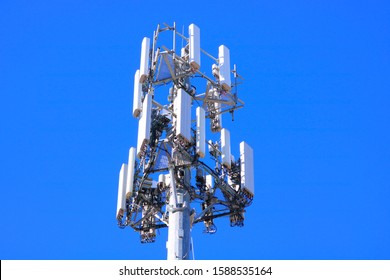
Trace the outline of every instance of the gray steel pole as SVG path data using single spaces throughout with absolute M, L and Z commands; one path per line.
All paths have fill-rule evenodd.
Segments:
M 190 255 L 190 239 L 191 241 L 190 232 L 190 195 L 184 186 L 181 186 L 174 182 L 174 177 L 171 176 L 170 196 L 169 203 L 169 223 L 168 230 L 167 253 L 167 260 L 188 260 Z M 189 169 L 186 169 L 184 173 L 184 181 L 186 186 L 190 186 L 190 182 L 191 174 Z M 174 206 L 175 200 L 177 204 Z M 176 200 L 175 196 L 176 193 Z

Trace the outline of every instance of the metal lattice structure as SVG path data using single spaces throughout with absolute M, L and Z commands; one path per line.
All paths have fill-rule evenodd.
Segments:
M 188 259 L 190 228 L 195 224 L 203 222 L 207 233 L 216 233 L 215 218 L 229 216 L 231 226 L 243 226 L 245 208 L 252 203 L 254 192 L 253 152 L 249 145 L 244 142 L 240 142 L 240 156 L 236 159 L 231 155 L 230 140 L 230 133 L 222 124 L 222 115 L 229 112 L 233 119 L 235 110 L 242 108 L 245 104 L 238 96 L 238 85 L 244 80 L 237 72 L 236 64 L 231 70 L 229 49 L 223 45 L 218 48 L 218 58 L 214 57 L 200 47 L 200 29 L 192 23 L 189 27 L 187 37 L 177 31 L 175 23 L 172 27 L 164 23 L 163 27 L 158 25 L 151 40 L 145 37 L 142 42 L 140 68 L 135 74 L 134 89 L 133 116 L 139 119 L 137 148 L 130 148 L 128 164 L 122 164 L 119 181 L 117 217 L 119 227 L 124 228 L 128 225 L 140 234 L 142 243 L 149 243 L 155 241 L 157 229 L 169 227 L 168 242 L 168 259 Z M 210 74 L 201 71 L 201 61 L 205 59 L 210 61 Z M 180 54 L 176 53 L 180 39 L 182 44 Z M 211 133 L 206 133 L 206 125 L 209 125 Z M 169 40 L 164 40 L 163 35 L 169 35 Z M 170 47 L 165 46 L 164 42 L 171 42 Z M 206 135 L 217 140 L 207 139 Z

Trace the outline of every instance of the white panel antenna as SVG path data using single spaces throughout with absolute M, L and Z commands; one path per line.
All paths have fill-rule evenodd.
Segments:
M 209 190 L 213 188 L 214 187 L 214 183 L 213 176 L 211 175 L 207 175 L 205 176 L 206 178 L 206 185 L 209 189 Z
M 164 188 L 170 185 L 170 174 L 159 174 L 158 181 L 158 186 Z
M 214 152 L 214 148 L 213 141 L 212 140 L 208 140 L 208 147 L 209 153 L 213 153 Z
M 165 175 L 163 174 L 159 174 L 158 179 L 158 185 L 163 188 L 164 188 L 166 187 L 165 182 L 165 177 L 164 179 Z
M 182 89 L 178 89 L 177 94 L 174 100 L 174 111 L 176 115 L 176 136 L 180 138 L 189 144 L 191 141 L 191 107 L 192 97 L 188 94 Z
M 126 193 L 126 199 L 129 199 L 132 195 L 133 191 L 134 177 L 134 171 L 135 159 L 135 155 L 136 151 L 134 147 L 131 147 L 129 150 L 128 164 L 127 175 L 126 186 L 126 190 L 125 195 Z
M 137 70 L 134 77 L 134 87 L 133 106 L 133 115 L 136 119 L 139 116 L 142 108 L 142 99 L 141 101 L 142 95 L 142 86 L 139 82 L 140 78 L 140 72 L 141 71 Z
M 200 61 L 200 55 L 201 51 L 200 44 L 200 29 L 195 24 L 191 24 L 189 27 L 189 62 L 191 66 L 195 71 L 199 69 L 201 64 Z
M 230 52 L 229 50 L 226 46 L 222 45 L 219 48 L 218 58 L 219 64 L 219 80 L 223 90 L 227 91 L 231 91 L 230 64 Z
M 144 37 L 142 42 L 141 49 L 140 68 L 140 76 L 139 81 L 140 83 L 144 83 L 146 80 L 148 76 L 149 68 L 149 57 L 150 43 L 150 39 L 146 37 Z
M 164 177 L 164 182 L 166 186 L 169 186 L 171 183 L 171 178 L 170 174 L 165 174 Z
M 199 156 L 199 157 L 204 158 L 205 156 L 205 149 L 206 142 L 205 144 L 206 139 L 205 118 L 205 110 L 201 107 L 197 107 L 196 110 L 196 125 L 197 123 L 196 132 L 196 151 Z
M 254 163 L 253 150 L 246 142 L 242 141 L 240 144 L 240 161 L 241 183 L 241 187 L 244 192 L 245 193 L 251 198 L 253 198 L 254 194 Z
M 221 155 L 222 165 L 223 165 L 230 169 L 231 167 L 231 154 L 230 137 L 230 133 L 227 129 L 223 128 L 221 131 Z
M 126 200 L 125 191 L 127 175 L 127 164 L 122 164 L 119 175 L 118 191 L 117 208 L 117 214 L 116 219 L 121 220 L 124 215 L 126 211 Z
M 140 158 L 144 155 L 145 152 L 150 139 L 151 115 L 152 103 L 152 98 L 150 94 L 146 94 L 143 103 L 143 108 L 141 117 L 139 121 L 138 132 L 137 154 L 137 157 Z

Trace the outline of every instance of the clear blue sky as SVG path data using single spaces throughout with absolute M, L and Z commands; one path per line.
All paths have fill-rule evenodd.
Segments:
M 151 36 L 158 23 L 166 22 L 187 28 L 191 22 L 201 27 L 203 48 L 216 55 L 218 46 L 225 43 L 230 49 L 232 62 L 237 64 L 246 81 L 240 89 L 240 96 L 247 103 L 243 110 L 237 111 L 234 123 L 224 118 L 224 124 L 231 132 L 233 146 L 245 139 L 255 149 L 256 193 L 254 204 L 249 207 L 244 228 L 229 228 L 227 217 L 217 220 L 218 232 L 214 236 L 202 234 L 203 226 L 198 224 L 193 232 L 196 259 L 390 259 L 390 253 L 390 32 L 390 5 L 385 1 L 176 1 L 166 4 L 162 1 L 73 1 L 36 1 L 2 0 L 0 6 L 0 154 L 0 259 L 165 259 L 166 230 L 161 230 L 156 243 L 141 246 L 138 234 L 129 229 L 117 229 L 115 218 L 118 174 L 121 163 L 127 161 L 128 147 L 136 145 L 137 121 L 131 116 L 133 73 L 139 66 L 140 44 L 144 36 Z

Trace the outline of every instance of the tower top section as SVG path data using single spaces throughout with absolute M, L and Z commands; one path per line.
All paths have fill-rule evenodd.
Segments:
M 215 233 L 216 229 L 214 219 L 225 216 L 229 217 L 231 226 L 243 226 L 245 208 L 252 203 L 254 192 L 253 149 L 245 142 L 240 143 L 240 154 L 235 157 L 231 147 L 230 130 L 222 124 L 222 115 L 226 113 L 234 114 L 235 110 L 242 108 L 245 104 L 238 96 L 238 85 L 244 80 L 237 72 L 236 64 L 231 65 L 230 50 L 225 44 L 215 48 L 216 57 L 201 48 L 202 38 L 200 28 L 194 24 L 189 25 L 187 34 L 179 33 L 175 24 L 171 26 L 164 24 L 158 25 L 151 38 L 146 37 L 142 39 L 141 46 L 140 67 L 135 71 L 132 115 L 138 119 L 138 135 L 137 147 L 129 150 L 128 163 L 123 165 L 119 176 L 117 214 L 118 225 L 122 228 L 129 226 L 139 232 L 143 243 L 153 242 L 158 228 L 169 227 L 171 239 L 178 235 L 172 232 L 174 227 L 188 237 L 189 227 L 203 221 L 206 233 Z M 186 229 L 181 229 L 180 220 L 186 220 Z M 191 204 L 194 200 L 199 201 L 193 209 Z M 176 248 L 171 241 L 171 248 Z M 179 254 L 174 251 L 171 256 Z

